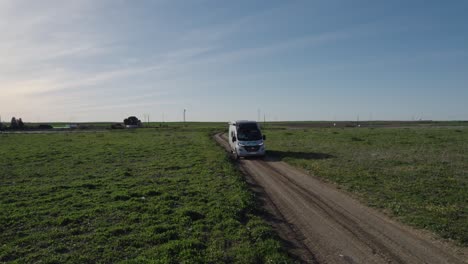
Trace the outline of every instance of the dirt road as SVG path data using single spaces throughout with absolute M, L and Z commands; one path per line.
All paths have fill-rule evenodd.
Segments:
M 467 250 L 453 246 L 432 237 L 427 233 L 415 230 L 396 222 L 379 212 L 362 204 L 343 192 L 317 178 L 307 174 L 284 163 L 270 158 L 263 159 L 239 159 L 239 166 L 246 175 L 254 190 L 264 202 L 266 208 L 271 215 L 270 221 L 283 239 L 289 242 L 292 253 L 304 262 L 315 263 L 466 263 Z M 217 134 L 214 139 L 227 150 L 229 149 L 226 139 L 222 134 Z

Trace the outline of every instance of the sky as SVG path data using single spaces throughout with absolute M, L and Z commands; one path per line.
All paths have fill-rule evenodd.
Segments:
M 148 114 L 151 121 L 180 121 L 186 108 L 187 121 L 224 121 L 241 119 L 262 120 L 389 120 L 468 120 L 468 1 L 344 0 L 253 1 L 181 0 L 69 0 L 0 0 L 0 114 L 3 121 L 19 116 L 26 122 L 50 122 L 121 121 L 132 114 L 142 118 Z

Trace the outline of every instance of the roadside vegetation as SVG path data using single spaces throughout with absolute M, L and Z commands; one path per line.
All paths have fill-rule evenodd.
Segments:
M 122 130 L 80 133 L 32 134 L 0 134 L 0 141 L 0 262 L 35 263 L 114 263 L 118 262 L 129 263 L 288 263 L 289 259 L 281 247 L 281 243 L 272 230 L 259 216 L 253 195 L 248 189 L 240 174 L 209 135 L 212 129 L 199 125 L 178 128 Z
M 267 143 L 269 154 L 295 166 L 305 169 L 311 174 L 321 177 L 355 194 L 370 205 L 382 209 L 404 222 L 420 228 L 428 229 L 447 239 L 452 239 L 464 246 L 468 246 L 468 127 L 384 128 L 312 128 L 294 126 L 294 129 L 269 125 L 264 131 L 269 139 Z

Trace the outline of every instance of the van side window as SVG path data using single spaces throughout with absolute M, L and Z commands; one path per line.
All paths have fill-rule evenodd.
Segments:
M 231 138 L 234 137 L 234 131 L 231 131 Z

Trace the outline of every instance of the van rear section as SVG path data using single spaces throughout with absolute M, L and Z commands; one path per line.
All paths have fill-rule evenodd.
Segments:
M 261 129 L 256 121 L 249 121 L 239 120 L 237 121 L 233 121 L 229 123 L 229 142 L 232 152 L 238 157 L 261 156 L 261 157 L 265 156 L 266 152 L 265 144 L 264 142 L 266 138 L 261 132 Z

